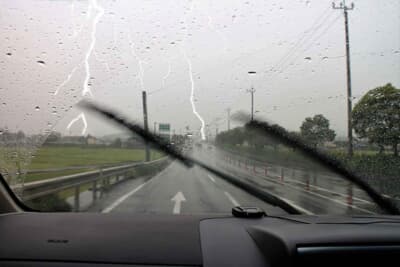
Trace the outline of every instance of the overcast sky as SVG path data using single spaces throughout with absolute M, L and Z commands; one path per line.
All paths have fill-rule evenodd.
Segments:
M 132 119 L 142 121 L 141 90 L 147 90 L 150 127 L 156 122 L 170 123 L 177 133 L 185 132 L 186 126 L 197 133 L 201 126 L 200 116 L 213 134 L 217 124 L 220 130 L 226 130 L 227 107 L 233 112 L 250 109 L 250 95 L 245 91 L 253 85 L 255 89 L 255 107 L 258 116 L 275 122 L 291 130 L 297 130 L 306 116 L 324 114 L 340 137 L 346 134 L 346 94 L 344 20 L 342 11 L 332 9 L 330 0 L 220 1 L 130 1 L 100 1 L 96 2 L 80 1 L 9 0 L 1 1 L 0 12 L 0 100 L 0 127 L 7 127 L 13 131 L 21 129 L 32 134 L 52 129 L 68 134 L 81 134 L 84 127 L 82 116 L 87 120 L 86 134 L 104 135 L 117 132 L 102 121 L 72 106 L 84 96 L 119 110 Z M 368 90 L 389 82 L 400 89 L 400 0 L 358 0 L 349 14 L 353 92 L 355 102 Z M 88 90 L 84 88 L 88 69 L 90 73 Z M 194 94 L 193 103 L 198 115 L 194 114 L 190 97 L 193 89 Z M 247 71 L 257 71 L 256 76 L 249 76 Z M 67 129 L 72 120 L 80 115 L 79 119 Z

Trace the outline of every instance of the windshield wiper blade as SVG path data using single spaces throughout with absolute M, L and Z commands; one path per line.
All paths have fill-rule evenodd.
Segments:
M 113 111 L 111 111 L 93 103 L 94 102 L 81 101 L 78 105 L 83 108 L 90 110 L 100 115 L 129 130 L 134 135 L 139 135 L 144 141 L 152 144 L 152 146 L 167 154 L 173 158 L 179 161 L 189 168 L 196 165 L 240 188 L 250 194 L 270 204 L 281 208 L 290 214 L 302 214 L 297 208 L 276 196 L 266 191 L 260 189 L 212 167 L 205 163 L 193 158 L 183 155 L 173 147 L 162 139 L 145 130 L 141 126 L 128 121 Z
M 355 174 L 346 167 L 338 160 L 313 148 L 305 143 L 302 138 L 285 130 L 284 128 L 276 124 L 272 125 L 267 122 L 262 122 L 255 120 L 251 120 L 245 124 L 246 128 L 260 131 L 261 133 L 265 134 L 279 142 L 293 148 L 300 150 L 305 155 L 311 159 L 318 162 L 330 170 L 338 174 L 343 178 L 351 182 L 359 187 L 366 192 L 371 199 L 383 210 L 392 215 L 399 215 L 400 213 L 399 209 L 391 202 L 380 194 L 375 190 L 359 176 Z

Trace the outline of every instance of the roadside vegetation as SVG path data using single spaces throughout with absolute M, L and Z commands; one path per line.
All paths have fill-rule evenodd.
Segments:
M 145 157 L 145 153 L 144 149 L 117 148 L 111 147 L 99 147 L 81 146 L 77 147 L 69 146 L 43 146 L 38 149 L 29 167 L 29 170 L 46 169 L 54 169 L 75 166 L 86 166 L 95 165 L 114 164 L 124 162 L 143 161 Z M 159 158 L 161 154 L 157 152 L 152 152 L 154 158 Z
M 144 149 L 117 148 L 113 147 L 68 146 L 67 146 L 44 146 L 38 149 L 29 166 L 29 169 L 25 177 L 25 182 L 29 182 L 78 173 L 97 169 L 101 166 L 104 167 L 137 161 L 143 161 L 145 157 L 145 153 Z M 151 150 L 151 159 L 154 160 L 159 158 L 163 155 L 157 151 Z

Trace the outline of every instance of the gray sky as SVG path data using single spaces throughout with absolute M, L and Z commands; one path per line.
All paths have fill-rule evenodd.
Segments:
M 67 125 L 83 111 L 71 107 L 82 98 L 83 85 L 86 77 L 85 56 L 89 54 L 90 92 L 86 97 L 115 108 L 134 119 L 142 121 L 141 90 L 148 91 L 150 126 L 155 122 L 170 122 L 178 134 L 187 126 L 197 131 L 202 124 L 193 112 L 190 97 L 193 85 L 195 108 L 206 124 L 212 124 L 211 131 L 215 132 L 215 122 L 219 120 L 219 130 L 226 130 L 226 109 L 248 111 L 250 107 L 250 95 L 245 91 L 253 85 L 255 89 L 255 108 L 261 117 L 278 123 L 291 130 L 297 130 L 305 117 L 323 113 L 340 136 L 345 135 L 346 123 L 344 21 L 342 11 L 331 9 L 331 1 L 314 0 L 306 1 L 234 1 L 230 0 L 220 1 L 98 1 L 99 8 L 87 1 L 41 1 L 11 0 L 1 2 L 0 54 L 0 127 L 37 133 L 52 129 L 71 134 L 81 134 L 83 126 L 82 120 L 78 120 L 67 130 Z M 400 2 L 396 0 L 362 0 L 354 1 L 356 9 L 349 11 L 353 88 L 355 102 L 368 90 L 389 82 L 400 88 Z M 85 113 L 88 126 L 85 134 L 105 135 L 117 131 L 100 120 Z M 99 21 L 96 25 L 95 42 L 92 34 L 96 15 Z M 258 71 L 252 78 L 246 73 L 250 70 Z M 98 13 L 104 8 L 104 14 Z M 289 52 L 289 57 L 282 61 Z

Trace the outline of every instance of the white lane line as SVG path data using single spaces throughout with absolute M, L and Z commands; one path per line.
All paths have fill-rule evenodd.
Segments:
M 224 193 L 231 202 L 235 207 L 237 206 L 241 206 L 240 205 L 234 198 L 231 194 L 225 191 Z
M 150 180 L 140 185 L 133 190 L 119 198 L 109 206 L 101 211 L 103 212 L 101 213 L 108 213 L 118 206 L 124 201 L 138 191 L 145 185 L 150 181 Z
M 281 197 L 278 197 L 289 204 L 301 212 L 307 215 L 314 215 L 314 213 L 309 210 L 306 209 L 296 204 L 295 203 L 295 202 L 285 198 Z
M 208 174 L 209 175 L 207 175 L 210 180 L 215 183 L 216 182 L 214 178 L 213 176 L 212 178 L 212 176 Z
M 121 204 L 121 203 L 134 194 L 138 191 L 145 185 L 155 178 L 158 177 L 171 167 L 173 163 L 170 163 L 170 165 L 160 172 L 155 176 L 144 183 L 140 185 L 131 191 L 124 195 L 119 198 L 110 205 L 101 211 L 101 213 L 108 213 L 114 209 Z

